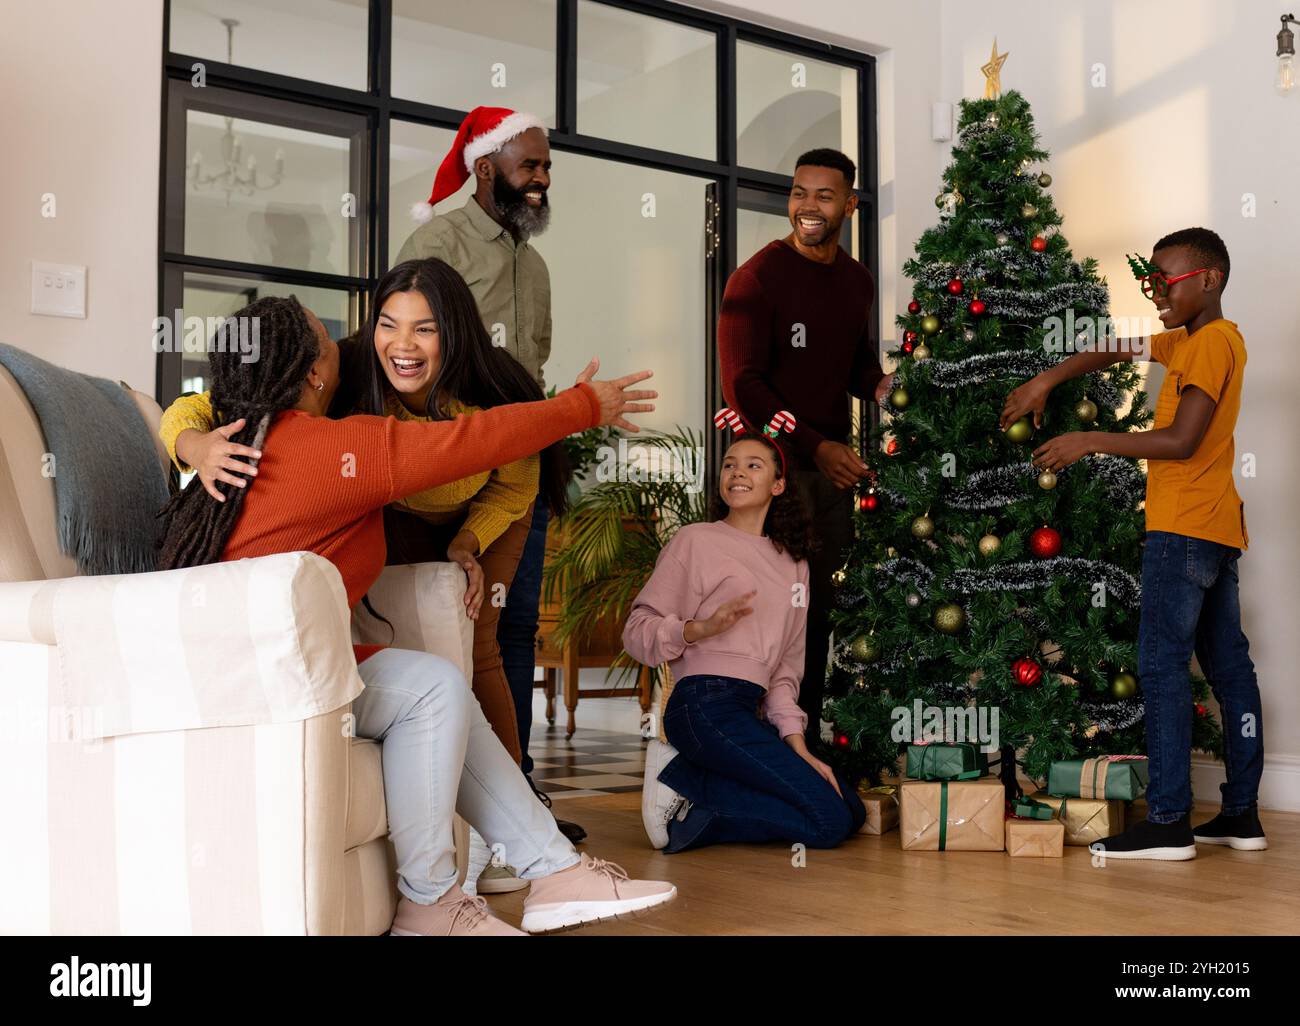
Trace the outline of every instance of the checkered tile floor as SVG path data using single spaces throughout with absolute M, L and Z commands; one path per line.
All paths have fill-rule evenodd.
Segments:
M 529 751 L 534 761 L 533 778 L 538 788 L 555 800 L 641 790 L 645 758 L 645 742 L 639 735 L 592 729 L 578 728 L 571 740 L 566 740 L 563 726 L 547 726 L 543 723 L 533 727 Z

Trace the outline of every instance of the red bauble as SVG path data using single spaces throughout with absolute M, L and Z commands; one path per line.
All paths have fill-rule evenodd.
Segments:
M 907 309 L 908 313 L 914 315 L 920 313 L 922 308 L 920 302 L 913 300 L 908 304 Z
M 1195 705 L 1196 716 L 1203 717 L 1208 715 L 1208 709 L 1202 704 L 1198 702 Z
M 1037 663 L 1027 658 L 1021 658 L 1014 661 L 1011 666 L 1012 678 L 1017 685 L 1028 687 L 1036 686 L 1041 682 L 1042 672 Z
M 871 512 L 876 510 L 879 505 L 879 498 L 873 493 L 869 493 L 860 497 L 859 504 L 859 510 L 866 512 Z
M 835 743 L 839 748 L 848 748 L 850 743 L 848 736 L 845 734 L 838 734 L 835 738 Z
M 947 290 L 950 294 L 955 296 L 961 294 L 963 290 L 963 284 L 960 278 L 952 278 L 947 284 Z
M 1031 249 L 1036 252 L 1044 252 L 1047 247 L 1047 240 L 1041 236 L 1036 236 L 1031 242 Z
M 901 347 L 903 352 L 907 354 L 911 354 L 913 352 L 914 346 L 912 342 L 908 341 L 904 341 Z
M 1055 529 L 1045 526 L 1033 531 L 1029 539 L 1029 545 L 1032 552 L 1040 558 L 1052 558 L 1061 552 L 1062 544 L 1061 535 Z
M 969 305 L 968 309 L 971 314 L 975 316 L 983 315 L 987 309 L 986 305 L 982 300 L 974 299 Z
M 911 330 L 906 330 L 903 336 L 905 344 L 915 344 L 919 337 L 915 331 Z
M 897 453 L 899 446 L 896 438 L 891 438 L 887 443 L 885 449 L 886 453 L 890 455 Z

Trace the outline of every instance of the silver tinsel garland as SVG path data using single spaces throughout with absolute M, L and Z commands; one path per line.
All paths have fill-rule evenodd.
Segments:
M 929 360 L 917 365 L 913 372 L 928 376 L 928 380 L 938 387 L 947 389 L 965 387 L 990 381 L 1011 378 L 1030 378 L 1055 366 L 1071 354 L 1067 353 L 1057 356 L 1042 349 L 1026 349 L 977 354 L 958 361 Z M 1117 409 L 1123 399 L 1120 391 L 1101 372 L 1094 372 L 1086 376 L 1088 394 L 1099 404 L 1113 410 Z
M 1067 577 L 1087 587 L 1099 582 L 1104 584 L 1108 595 L 1131 609 L 1138 609 L 1142 589 L 1136 578 L 1125 570 L 1104 561 L 1058 556 L 1042 560 L 1003 564 L 984 570 L 959 569 L 953 572 L 945 583 L 949 589 L 964 593 L 1011 590 L 1016 591 L 1046 588 L 1058 577 Z

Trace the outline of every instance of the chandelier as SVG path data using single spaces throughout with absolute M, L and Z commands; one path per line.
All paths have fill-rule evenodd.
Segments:
M 234 117 L 225 116 L 225 129 L 220 141 L 221 157 L 219 170 L 209 174 L 205 173 L 202 155 L 196 151 L 189 160 L 186 175 L 187 182 L 197 190 L 211 189 L 224 191 L 228 207 L 232 195 L 236 193 L 250 196 L 257 192 L 276 188 L 283 179 L 284 158 L 281 149 L 275 152 L 275 168 L 268 181 L 263 181 L 259 176 L 255 157 L 251 154 L 243 159 L 241 139 L 233 130 Z M 233 64 L 233 30 L 240 24 L 237 19 L 221 19 L 227 31 L 227 64 Z

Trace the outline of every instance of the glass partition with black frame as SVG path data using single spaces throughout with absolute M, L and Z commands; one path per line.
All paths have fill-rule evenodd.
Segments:
M 594 353 L 610 374 L 648 364 L 664 397 L 645 427 L 703 430 L 717 459 L 711 414 L 722 402 L 716 354 L 716 312 L 726 277 L 759 246 L 790 231 L 784 208 L 797 154 L 819 145 L 844 149 L 858 164 L 859 211 L 845 235 L 844 247 L 876 272 L 874 63 L 872 57 L 660 0 L 480 0 L 470 6 L 417 0 L 265 0 L 169 0 L 167 7 L 159 276 L 162 315 L 208 321 L 259 295 L 296 293 L 338 337 L 356 328 L 366 314 L 369 293 L 415 226 L 408 209 L 427 197 L 436 170 L 468 108 L 479 105 L 531 110 L 548 125 L 552 150 L 551 227 L 532 241 L 549 265 L 552 289 L 553 351 L 544 371 L 547 383 L 563 386 Z M 160 354 L 157 393 L 161 402 L 205 383 L 204 357 L 190 337 Z M 473 181 L 436 211 L 443 214 L 471 199 Z

